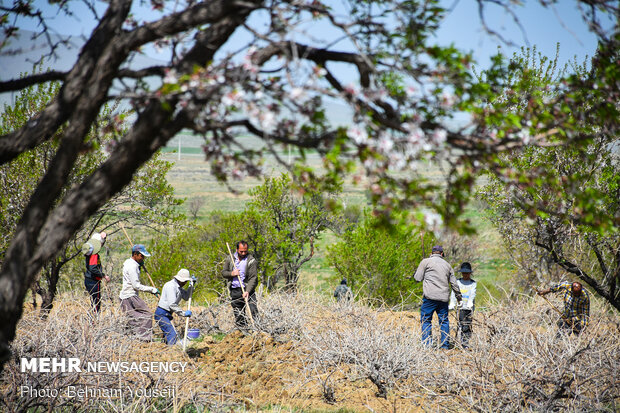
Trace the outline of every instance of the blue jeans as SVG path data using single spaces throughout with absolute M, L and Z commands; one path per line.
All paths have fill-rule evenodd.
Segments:
M 160 327 L 164 335 L 165 342 L 169 345 L 174 345 L 177 341 L 177 335 L 173 325 L 172 324 L 172 313 L 163 309 L 162 307 L 157 307 L 154 314 L 154 318 L 156 322 Z
M 428 347 L 432 346 L 432 319 L 433 313 L 437 313 L 439 323 L 441 332 L 441 348 L 449 348 L 449 331 L 448 302 L 434 300 L 423 298 L 423 302 L 420 310 L 422 333 L 422 343 Z

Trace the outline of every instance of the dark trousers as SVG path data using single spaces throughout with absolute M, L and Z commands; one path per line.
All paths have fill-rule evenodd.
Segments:
M 235 323 L 238 328 L 243 329 L 247 329 L 248 321 L 245 309 L 245 301 L 242 294 L 241 288 L 231 288 L 230 290 L 231 304 L 235 318 Z M 256 297 L 254 293 L 253 293 L 248 296 L 248 301 L 252 317 L 255 321 L 257 320 L 258 312 L 256 301 Z
M 159 326 L 164 334 L 164 340 L 168 345 L 172 345 L 176 343 L 178 339 L 176 331 L 172 323 L 172 313 L 158 306 L 154 314 L 154 318 L 156 322 Z
M 87 291 L 90 297 L 94 312 L 97 313 L 100 311 L 101 303 L 101 299 L 100 280 L 96 280 L 91 278 L 85 277 L 84 283 Z
M 557 338 L 563 334 L 569 334 L 579 335 L 582 329 L 582 325 L 581 322 L 575 319 L 567 319 L 561 318 L 563 319 L 558 320 L 557 325 L 559 329 L 556 335 Z
M 458 330 L 460 331 L 462 347 L 467 349 L 472 335 L 472 330 L 473 310 L 462 309 L 458 311 Z

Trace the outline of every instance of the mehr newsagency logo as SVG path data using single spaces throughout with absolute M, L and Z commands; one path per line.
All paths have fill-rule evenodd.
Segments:
M 93 374 L 170 373 L 184 373 L 188 362 L 174 361 L 167 362 L 161 361 L 87 361 L 83 362 L 78 358 L 35 357 L 37 358 L 20 358 L 20 369 L 22 373 L 88 373 Z M 22 385 L 19 389 L 20 397 L 41 398 L 55 398 L 60 397 L 84 399 L 93 398 L 119 399 L 128 396 L 132 398 L 139 398 L 176 397 L 174 387 L 153 387 L 137 388 L 133 386 L 122 386 L 119 382 L 118 387 L 111 388 L 82 385 L 68 385 L 62 388 L 50 387 L 41 387 L 30 385 Z

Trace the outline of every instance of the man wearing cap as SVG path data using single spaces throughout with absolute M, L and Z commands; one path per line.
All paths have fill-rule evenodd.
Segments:
M 94 314 L 99 313 L 101 305 L 101 280 L 110 281 L 109 277 L 103 273 L 101 261 L 99 253 L 106 239 L 106 232 L 93 233 L 90 240 L 82 245 L 82 249 L 85 259 L 85 279 L 84 281 L 85 287 L 90 297 Z
M 247 299 L 253 320 L 256 320 L 258 313 L 256 302 L 255 289 L 257 285 L 257 264 L 256 260 L 252 255 L 248 255 L 248 246 L 247 242 L 242 240 L 236 243 L 236 251 L 234 255 L 234 263 L 229 256 L 226 258 L 222 272 L 223 279 L 226 279 L 231 299 L 231 304 L 235 318 L 235 323 L 238 329 L 245 331 L 247 328 L 247 320 L 245 312 L 245 300 Z M 243 283 L 245 293 L 241 287 L 241 283 Z
M 441 332 L 441 340 L 440 347 L 444 349 L 449 349 L 449 331 L 448 304 L 450 297 L 450 289 L 454 292 L 458 303 L 462 300 L 461 293 L 457 284 L 453 269 L 450 265 L 444 258 L 443 247 L 438 245 L 433 247 L 431 256 L 422 260 L 417 269 L 414 275 L 415 280 L 419 282 L 423 281 L 423 302 L 420 310 L 422 330 L 422 342 L 427 346 L 432 346 L 432 319 L 433 313 L 437 313 L 439 323 Z
M 123 279 L 122 288 L 119 296 L 121 300 L 121 308 L 129 317 L 128 325 L 140 340 L 147 341 L 151 341 L 152 335 L 152 315 L 147 305 L 138 295 L 139 291 L 149 292 L 153 294 L 159 294 L 157 288 L 148 286 L 141 284 L 139 278 L 140 268 L 144 261 L 145 257 L 152 256 L 148 252 L 143 244 L 137 244 L 132 247 L 132 256 L 123 263 Z
M 193 313 L 189 310 L 183 310 L 179 305 L 180 299 L 188 300 L 192 293 L 196 280 L 187 269 L 181 269 L 174 277 L 163 286 L 160 300 L 154 314 L 154 318 L 164 334 L 165 341 L 168 345 L 172 345 L 176 343 L 178 339 L 176 332 L 172 323 L 172 317 L 173 313 L 185 317 L 190 317 Z M 191 280 L 190 286 L 186 289 L 181 288 Z
M 590 302 L 589 293 L 583 287 L 581 283 L 577 282 L 561 282 L 545 290 L 538 291 L 539 295 L 543 296 L 551 292 L 559 292 L 563 294 L 564 310 L 561 319 L 557 321 L 559 329 L 558 334 L 563 331 L 568 333 L 577 335 L 589 324 Z
M 470 262 L 463 262 L 457 272 L 461 272 L 462 276 L 457 282 L 462 295 L 462 301 L 458 304 L 454 292 L 451 293 L 449 308 L 450 310 L 457 309 L 458 321 L 457 331 L 460 331 L 462 348 L 468 348 L 470 339 L 472 334 L 472 328 L 473 312 L 475 308 L 476 282 L 471 278 L 472 268 Z
M 347 284 L 347 279 L 345 278 L 344 277 L 334 292 L 334 296 L 338 302 L 342 301 L 346 301 L 347 302 L 351 300 L 353 294 L 351 289 Z

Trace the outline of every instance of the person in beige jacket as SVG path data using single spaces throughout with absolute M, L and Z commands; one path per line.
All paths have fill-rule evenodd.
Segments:
M 444 259 L 444 254 L 442 246 L 433 246 L 431 256 L 422 260 L 417 269 L 414 275 L 414 279 L 419 282 L 423 282 L 423 302 L 420 310 L 422 330 L 422 343 L 427 346 L 432 346 L 432 319 L 433 313 L 437 313 L 439 323 L 441 332 L 441 339 L 440 348 L 449 349 L 449 327 L 448 308 L 450 296 L 450 292 L 453 291 L 459 304 L 462 299 L 461 293 L 456 280 L 453 269 L 449 263 Z

